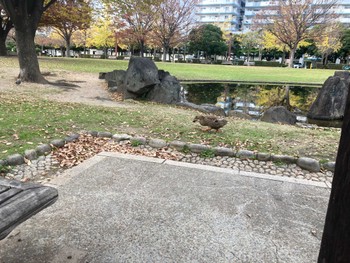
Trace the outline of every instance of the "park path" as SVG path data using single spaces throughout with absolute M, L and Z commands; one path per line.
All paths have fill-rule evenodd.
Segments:
M 22 83 L 16 86 L 15 82 L 18 71 L 17 69 L 1 69 L 0 74 L 0 92 L 16 92 L 16 94 L 26 93 L 28 95 L 29 92 L 37 96 L 47 99 L 62 102 L 80 103 L 97 106 L 116 107 L 130 107 L 129 103 L 114 101 L 107 89 L 105 81 L 98 79 L 98 74 L 90 73 L 84 73 L 63 71 L 43 72 L 46 79 L 51 83 L 47 85 L 43 85 L 31 83 Z

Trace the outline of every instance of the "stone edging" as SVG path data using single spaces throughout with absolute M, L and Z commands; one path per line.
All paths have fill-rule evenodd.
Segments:
M 110 138 L 117 142 L 129 140 L 132 143 L 139 145 L 148 145 L 153 148 L 157 148 L 170 147 L 179 151 L 186 151 L 199 154 L 207 152 L 217 156 L 223 156 L 234 157 L 242 159 L 249 159 L 268 162 L 266 161 L 278 162 L 288 164 L 295 164 L 305 170 L 312 172 L 319 172 L 323 169 L 329 171 L 334 172 L 335 162 L 320 163 L 320 162 L 314 159 L 306 157 L 298 157 L 300 158 L 284 155 L 274 155 L 267 153 L 260 153 L 247 150 L 243 150 L 235 151 L 231 148 L 219 147 L 212 147 L 200 144 L 192 144 L 179 141 L 175 141 L 167 142 L 161 139 L 148 139 L 144 137 L 136 136 L 135 137 L 125 134 L 113 134 L 109 132 L 104 132 L 90 131 L 86 132 L 94 137 L 99 137 Z M 79 138 L 79 134 L 73 134 L 63 139 L 57 139 L 52 141 L 48 144 L 43 144 L 39 145 L 34 149 L 26 150 L 23 155 L 19 154 L 14 154 L 9 156 L 5 159 L 0 161 L 0 166 L 14 166 L 24 164 L 26 160 L 35 160 L 40 156 L 49 154 L 54 148 L 62 148 L 66 143 L 73 142 Z

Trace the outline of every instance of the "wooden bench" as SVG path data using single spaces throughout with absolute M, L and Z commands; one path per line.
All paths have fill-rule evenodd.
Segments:
M 12 180 L 8 180 L 4 178 L 0 177 L 0 240 L 5 238 L 15 227 L 40 211 L 54 203 L 58 197 L 58 192 L 55 188 L 41 185 L 40 184 L 24 183 Z

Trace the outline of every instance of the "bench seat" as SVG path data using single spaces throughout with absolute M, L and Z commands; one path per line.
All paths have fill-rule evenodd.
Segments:
M 10 180 L 0 177 L 0 240 L 5 238 L 14 228 L 35 214 L 54 203 L 58 197 L 58 192 L 55 188 L 38 184 L 28 183 L 23 183 L 18 181 Z

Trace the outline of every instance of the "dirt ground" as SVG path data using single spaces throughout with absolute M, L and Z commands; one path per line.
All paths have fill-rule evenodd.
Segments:
M 45 85 L 32 83 L 22 83 L 18 85 L 16 83 L 16 77 L 18 74 L 18 69 L 7 69 L 2 68 L 0 71 L 0 92 L 15 92 L 19 94 L 23 93 L 28 95 L 29 91 L 34 96 L 43 97 L 47 99 L 63 102 L 73 102 L 93 105 L 97 105 L 111 107 L 128 107 L 127 103 L 113 101 L 106 89 L 106 81 L 98 79 L 98 74 L 86 73 L 73 73 L 65 71 L 43 72 L 43 74 L 50 83 Z

